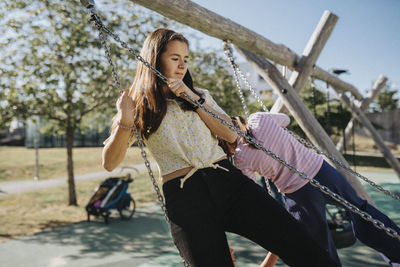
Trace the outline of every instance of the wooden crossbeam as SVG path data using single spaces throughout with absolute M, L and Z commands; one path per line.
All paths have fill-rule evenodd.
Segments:
M 295 70 L 300 57 L 286 46 L 281 44 L 277 44 L 258 34 L 242 26 L 207 9 L 189 0 L 130 0 L 171 19 L 189 26 L 206 34 L 222 40 L 229 40 L 234 44 L 240 47 L 271 60 L 278 64 L 286 66 L 291 69 Z M 356 87 L 344 81 L 315 65 L 312 71 L 311 76 L 315 78 L 329 83 L 340 91 L 349 91 L 357 99 L 362 99 L 362 96 Z

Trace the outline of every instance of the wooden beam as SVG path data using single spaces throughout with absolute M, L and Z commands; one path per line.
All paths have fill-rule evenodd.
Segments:
M 213 12 L 189 0 L 130 0 L 171 19 L 189 26 L 206 34 L 222 40 L 229 40 L 234 44 L 261 56 L 265 57 L 280 65 L 284 65 L 293 70 L 294 70 L 299 58 L 299 56 L 287 47 L 281 44 L 276 44 L 264 37 L 236 23 Z M 348 91 L 358 99 L 362 99 L 362 96 L 354 86 L 341 80 L 331 74 L 316 66 L 313 70 L 311 75 L 316 78 L 327 82 L 342 91 Z
M 265 80 L 269 82 L 273 89 L 279 96 L 283 100 L 285 105 L 303 130 L 313 143 L 324 150 L 328 153 L 347 166 L 349 166 L 343 156 L 337 151 L 335 146 L 325 131 L 304 104 L 297 93 L 275 66 L 266 59 L 252 53 L 246 50 L 235 47 L 239 52 L 257 71 Z M 359 196 L 365 199 L 369 202 L 374 205 L 361 183 L 355 176 L 347 172 L 342 171 L 342 173 L 353 187 Z M 337 170 L 341 170 L 339 166 Z
M 325 10 L 319 22 L 303 52 L 302 56 L 299 62 L 294 71 L 293 71 L 289 80 L 289 84 L 298 92 L 300 92 L 306 84 L 309 77 L 312 72 L 313 67 L 332 32 L 335 25 L 338 19 L 337 15 Z M 282 112 L 284 107 L 282 99 L 278 98 L 271 109 L 271 113 L 278 113 Z
M 387 80 L 387 78 L 382 75 L 378 78 L 378 79 L 374 84 L 372 89 L 368 94 L 366 98 L 360 102 L 360 104 L 356 106 L 362 111 L 365 112 L 369 106 L 372 101 L 374 100 L 381 90 L 385 85 Z M 345 140 L 350 140 L 350 135 L 351 137 L 354 122 L 354 118 L 351 118 L 351 119 L 345 129 L 343 135 L 339 141 L 336 145 L 336 148 L 341 152 L 343 152 L 344 148 Z
M 398 160 L 394 156 L 391 152 L 389 148 L 385 145 L 383 140 L 380 136 L 375 129 L 372 124 L 362 111 L 344 94 L 339 94 L 340 99 L 350 108 L 353 115 L 367 130 L 375 141 L 375 143 L 381 151 L 385 159 L 390 165 L 394 170 L 400 179 L 400 164 Z

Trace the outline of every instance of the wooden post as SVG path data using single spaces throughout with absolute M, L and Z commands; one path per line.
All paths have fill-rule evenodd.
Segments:
M 189 0 L 130 0 L 134 2 L 159 13 L 164 16 L 189 26 L 211 36 L 224 40 L 229 40 L 234 44 L 240 47 L 271 60 L 280 65 L 284 65 L 293 70 L 298 62 L 299 56 L 287 47 L 281 44 L 276 44 L 264 37 L 236 23 L 213 12 Z M 349 91 L 357 99 L 362 99 L 360 92 L 352 85 L 341 80 L 337 77 L 322 69 L 315 65 L 312 71 L 311 76 L 317 79 L 322 80 L 332 85 L 340 91 Z
M 387 78 L 382 75 L 381 75 L 375 83 L 372 89 L 364 100 L 357 106 L 361 111 L 365 112 L 371 103 L 385 85 L 387 80 Z M 352 117 L 345 129 L 344 134 L 336 145 L 336 148 L 341 152 L 343 152 L 345 140 L 349 140 L 352 132 L 354 122 L 354 118 Z
M 264 58 L 243 49 L 235 47 L 239 52 L 257 71 L 265 80 L 269 82 L 273 89 L 283 101 L 285 105 L 303 130 L 312 142 L 340 161 L 347 166 L 349 166 L 345 159 L 337 150 L 330 138 L 322 127 L 303 103 L 297 93 L 274 65 Z M 356 191 L 359 196 L 365 199 L 370 203 L 374 205 L 361 183 L 355 176 L 347 172 L 342 171 L 343 174 Z
M 394 156 L 391 152 L 389 148 L 385 145 L 383 140 L 380 136 L 375 129 L 372 124 L 362 111 L 344 94 L 339 94 L 340 99 L 350 108 L 353 115 L 358 121 L 360 121 L 370 134 L 374 140 L 376 144 L 381 151 L 383 155 L 386 160 L 394 170 L 400 179 L 400 164 L 398 160 Z
M 312 69 L 320 54 L 328 39 L 331 34 L 336 23 L 338 19 L 338 17 L 332 13 L 325 10 L 319 22 L 303 52 L 303 54 L 289 80 L 289 84 L 298 92 L 303 89 L 312 71 Z M 279 97 L 271 109 L 271 113 L 278 113 L 282 112 L 284 107 L 283 102 Z

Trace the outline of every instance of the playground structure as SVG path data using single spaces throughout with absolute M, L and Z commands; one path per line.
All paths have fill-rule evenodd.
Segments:
M 329 153 L 343 163 L 348 164 L 340 152 L 343 141 L 339 141 L 337 148 L 328 135 L 301 100 L 297 93 L 302 90 L 309 78 L 326 82 L 336 91 L 342 101 L 352 112 L 353 117 L 346 129 L 346 139 L 350 135 L 354 119 L 358 120 L 367 130 L 386 160 L 400 179 L 400 164 L 383 141 L 371 123 L 366 117 L 364 112 L 372 101 L 376 98 L 380 91 L 385 85 L 387 78 L 382 75 L 378 78 L 368 96 L 365 99 L 356 87 L 340 79 L 336 76 L 314 65 L 327 41 L 338 19 L 336 15 L 328 11 L 324 12 L 301 56 L 299 56 L 284 45 L 276 44 L 264 37 L 189 0 L 176 1 L 172 0 L 132 0 L 136 3 L 154 11 L 166 17 L 191 27 L 204 33 L 222 40 L 229 40 L 234 46 L 265 80 L 270 83 L 274 91 L 279 96 L 270 113 L 282 112 L 284 107 L 288 109 L 312 143 Z M 360 196 L 373 203 L 357 178 L 350 174 L 343 172 L 346 178 Z M 271 61 L 280 65 L 285 66 L 293 71 L 291 77 L 287 81 Z M 343 92 L 350 92 L 354 98 L 360 101 L 361 105 L 357 105 Z M 335 164 L 340 171 L 342 169 Z
M 338 18 L 326 10 L 304 51 L 301 58 L 282 45 L 277 45 L 262 37 L 189 1 L 180 1 L 178 6 L 175 1 L 134 1 L 163 15 L 202 31 L 207 34 L 233 43 L 235 47 L 249 62 L 265 80 L 269 82 L 279 97 L 271 112 L 281 112 L 284 106 L 288 109 L 303 130 L 315 146 L 305 141 L 304 145 L 316 148 L 318 153 L 327 156 L 338 169 L 350 169 L 349 165 L 333 143 L 325 131 L 302 102 L 297 93 L 302 89 L 310 77 L 326 82 L 337 92 L 342 102 L 348 106 L 354 117 L 364 125 L 372 136 L 376 144 L 396 173 L 400 178 L 400 164 L 387 147 L 361 109 L 361 105 L 357 106 L 343 93 L 349 91 L 357 99 L 362 99 L 361 95 L 355 87 L 342 81 L 337 77 L 317 67 L 315 63 L 331 32 Z M 208 110 L 198 102 L 184 93 L 183 97 L 204 110 L 230 128 L 244 137 L 257 148 L 262 150 L 286 167 L 297 173 L 302 177 L 309 180 L 312 185 L 320 189 L 330 196 L 375 225 L 377 228 L 384 229 L 388 235 L 400 239 L 399 234 L 375 220 L 360 211 L 347 201 L 339 198 L 305 175 L 248 137 L 242 134 L 236 129 Z M 92 19 L 99 30 L 102 43 L 106 49 L 106 53 L 113 71 L 117 86 L 120 87 L 113 63 L 110 59 L 109 52 L 102 31 L 113 37 L 118 42 L 132 53 L 164 81 L 168 79 L 146 62 L 114 34 L 105 27 L 98 18 L 94 11 L 94 5 L 90 6 L 90 1 L 84 1 L 92 14 Z M 373 204 L 362 185 L 354 176 L 355 172 L 349 174 L 347 171 L 344 175 L 360 196 L 366 199 Z M 275 66 L 266 57 L 278 64 L 286 66 L 293 71 L 289 81 L 285 79 Z M 142 149 L 142 154 L 148 167 L 149 173 L 159 197 L 159 201 L 163 203 L 162 197 L 154 180 L 154 176 L 150 168 L 145 154 Z M 376 84 L 377 92 L 385 85 L 386 79 L 382 75 Z M 143 144 L 136 130 L 135 132 L 139 145 L 143 150 Z M 364 108 L 370 104 L 364 99 Z M 369 96 L 372 101 L 377 94 Z M 392 195 L 395 199 L 399 200 L 398 196 Z M 317 147 L 321 148 L 327 152 L 320 151 Z M 260 47 L 265 49 L 263 54 Z

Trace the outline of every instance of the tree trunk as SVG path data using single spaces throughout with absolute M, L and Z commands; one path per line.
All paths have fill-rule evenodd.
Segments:
M 77 206 L 77 200 L 75 186 L 74 178 L 73 163 L 73 158 L 72 151 L 73 147 L 74 133 L 75 129 L 70 125 L 70 122 L 68 122 L 66 134 L 67 144 L 67 163 L 68 181 L 69 201 L 68 205 L 73 205 Z

